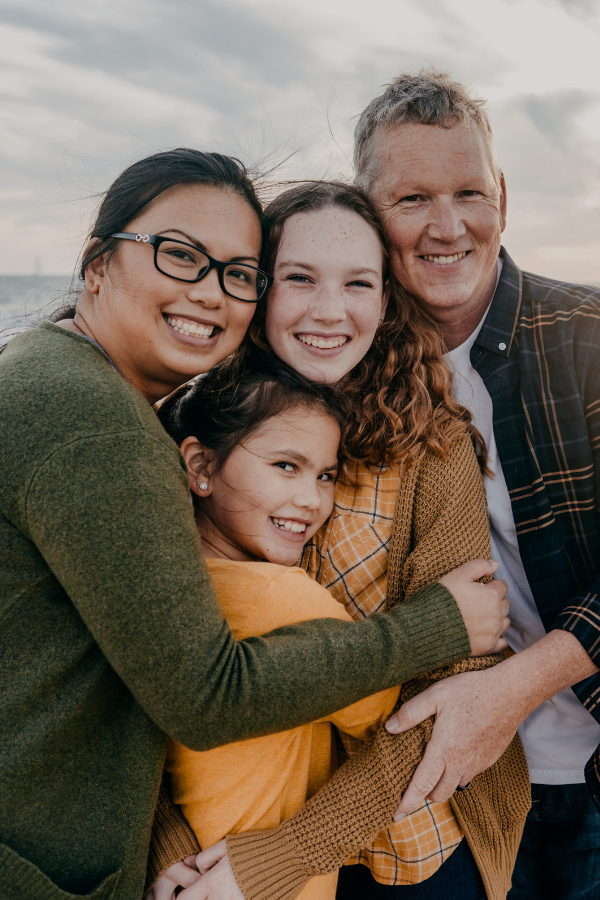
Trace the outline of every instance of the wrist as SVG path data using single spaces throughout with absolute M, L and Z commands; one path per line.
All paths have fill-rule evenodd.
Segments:
M 530 647 L 506 659 L 490 672 L 498 678 L 497 686 L 519 710 L 523 720 L 541 704 L 558 693 L 598 671 L 596 667 L 578 640 L 570 633 L 554 629 Z

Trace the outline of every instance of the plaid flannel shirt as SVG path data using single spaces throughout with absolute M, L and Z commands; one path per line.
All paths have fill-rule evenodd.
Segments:
M 503 248 L 504 267 L 488 314 L 471 352 L 472 365 L 480 374 L 493 401 L 494 436 L 510 496 L 522 562 L 545 629 L 563 629 L 574 634 L 596 664 L 600 667 L 600 289 L 567 284 L 520 271 Z M 600 673 L 575 685 L 573 691 L 585 707 L 600 723 Z M 586 780 L 596 805 L 600 809 L 600 747 L 586 765 Z

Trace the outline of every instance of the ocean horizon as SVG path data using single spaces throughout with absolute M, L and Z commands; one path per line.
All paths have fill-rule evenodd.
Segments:
M 60 305 L 62 300 L 67 300 L 72 281 L 72 275 L 0 275 L 0 330 L 16 333 L 35 321 L 49 315 Z

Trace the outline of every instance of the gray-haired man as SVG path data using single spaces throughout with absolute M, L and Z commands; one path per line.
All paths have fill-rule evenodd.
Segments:
M 591 795 L 600 804 L 600 767 L 596 749 L 600 741 L 600 495 L 600 291 L 556 282 L 521 272 L 500 245 L 506 212 L 506 187 L 494 159 L 491 129 L 482 102 L 471 98 L 464 87 L 438 72 L 399 77 L 362 113 L 356 129 L 356 181 L 365 188 L 381 213 L 390 240 L 395 274 L 443 329 L 458 400 L 470 408 L 487 445 L 495 478 L 486 480 L 494 556 L 500 563 L 497 575 L 509 583 L 512 627 L 507 636 L 516 654 L 489 671 L 460 675 L 439 683 L 406 705 L 389 723 L 389 731 L 403 731 L 435 713 L 436 723 L 428 750 L 398 808 L 399 817 L 419 807 L 424 799 L 444 800 L 496 760 L 519 728 L 529 762 L 534 801 L 519 855 L 511 899 L 600 897 L 600 817 L 584 784 L 584 769 Z

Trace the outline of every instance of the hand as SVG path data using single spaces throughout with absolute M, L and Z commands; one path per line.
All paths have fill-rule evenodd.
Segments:
M 506 598 L 507 586 L 504 581 L 494 580 L 486 584 L 479 583 L 478 579 L 492 575 L 498 566 L 497 562 L 479 559 L 468 562 L 438 580 L 450 591 L 455 599 L 464 621 L 468 633 L 471 646 L 471 656 L 481 656 L 498 653 L 507 648 L 507 642 L 504 636 L 511 623 L 508 618 L 509 602 Z
M 387 731 L 396 734 L 409 730 L 432 715 L 436 717 L 431 739 L 395 814 L 396 819 L 402 818 L 421 806 L 425 798 L 437 801 L 448 800 L 458 784 L 465 785 L 476 775 L 495 763 L 511 741 L 520 723 L 543 702 L 566 688 L 598 672 L 598 668 L 574 635 L 561 630 L 553 630 L 532 646 L 487 670 L 456 675 L 438 682 L 419 695 L 406 702 L 386 724 Z
M 194 855 L 176 863 L 163 872 L 152 888 L 145 897 L 144 900 L 175 900 L 176 895 L 175 892 L 177 888 L 190 886 L 196 882 L 200 877 L 200 873 L 196 867 L 196 856 Z
M 395 734 L 407 731 L 431 716 L 436 716 L 433 732 L 423 757 L 394 815 L 396 822 L 423 805 L 424 800 L 445 801 L 452 795 L 458 785 L 466 785 L 475 776 L 494 764 L 507 747 L 514 736 L 520 723 L 530 711 L 530 705 L 514 695 L 502 672 L 505 662 L 490 669 L 456 675 L 438 682 L 416 697 L 406 702 L 386 724 L 387 730 Z
M 244 896 L 237 883 L 227 854 L 226 841 L 222 840 L 196 856 L 196 864 L 201 875 L 198 881 L 178 895 L 178 900 L 244 900 Z

